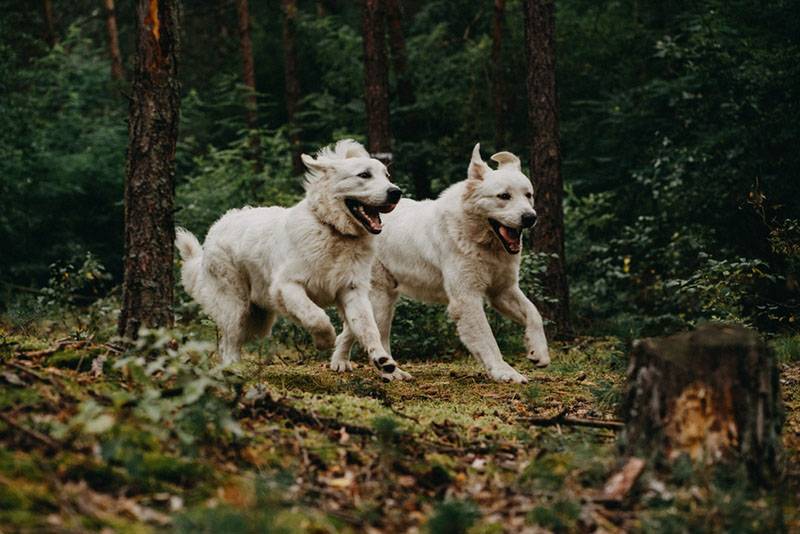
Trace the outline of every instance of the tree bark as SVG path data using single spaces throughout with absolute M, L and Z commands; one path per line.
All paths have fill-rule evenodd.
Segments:
M 135 339 L 141 326 L 155 327 L 172 325 L 174 224 L 173 220 L 175 153 L 178 131 L 180 98 L 177 71 L 179 51 L 179 15 L 178 0 L 138 0 L 136 4 L 137 28 L 137 53 L 129 115 L 129 140 L 124 197 L 125 205 L 125 243 L 123 301 L 118 327 L 120 335 Z
M 238 19 L 238 24 L 242 62 L 243 83 L 247 91 L 245 99 L 245 118 L 247 127 L 251 131 L 249 143 L 255 172 L 261 172 L 263 168 L 261 160 L 260 139 L 256 132 L 258 127 L 257 100 L 252 42 L 251 35 L 251 27 L 248 0 L 236 0 Z
M 528 67 L 527 79 L 528 111 L 531 134 L 531 177 L 536 187 L 536 208 L 539 214 L 539 223 L 533 241 L 534 250 L 548 255 L 547 270 L 542 280 L 548 296 L 558 300 L 553 303 L 541 298 L 538 304 L 545 318 L 552 320 L 551 333 L 561 337 L 568 337 L 572 335 L 569 310 L 569 297 L 565 265 L 563 203 L 563 183 L 561 174 L 558 111 L 555 71 L 555 36 L 554 0 L 524 0 L 525 36 Z
M 43 16 L 45 27 L 45 40 L 51 48 L 58 42 L 58 38 L 55 27 L 55 23 L 52 0 L 44 0 L 42 5 L 43 11 Z
M 285 92 L 287 119 L 289 130 L 289 137 L 292 153 L 292 168 L 296 175 L 303 174 L 304 168 L 301 159 L 302 153 L 298 128 L 295 119 L 295 115 L 300 95 L 300 91 L 297 66 L 296 39 L 297 0 L 282 0 L 284 18 L 283 25 L 284 69 L 285 75 Z
M 368 147 L 373 156 L 387 164 L 392 161 L 389 107 L 388 74 L 385 29 L 385 7 L 382 0 L 364 0 L 363 11 L 363 31 L 365 82 L 365 98 L 367 121 Z
M 492 49 L 491 54 L 492 90 L 495 124 L 495 147 L 496 151 L 504 150 L 505 142 L 505 121 L 507 110 L 505 82 L 505 73 L 503 67 L 503 56 L 502 52 L 503 42 L 503 31 L 505 12 L 505 0 L 494 0 L 494 15 L 492 29 Z
M 106 22 L 108 38 L 109 53 L 111 61 L 111 76 L 114 81 L 120 82 L 124 80 L 124 72 L 122 58 L 119 46 L 118 32 L 114 0 L 104 0 L 106 15 Z
M 414 97 L 413 88 L 408 71 L 408 65 L 405 41 L 403 29 L 403 18 L 402 7 L 399 0 L 385 0 L 387 26 L 393 67 L 397 81 L 397 94 L 400 105 L 405 106 L 414 102 Z
M 699 463 L 744 462 L 753 482 L 767 485 L 780 479 L 782 468 L 781 428 L 783 415 L 777 366 L 771 351 L 755 332 L 739 326 L 707 324 L 693 331 L 664 338 L 651 338 L 637 341 L 633 346 L 628 373 L 628 387 L 623 409 L 627 419 L 623 439 L 628 454 L 638 454 L 669 461 L 684 455 Z

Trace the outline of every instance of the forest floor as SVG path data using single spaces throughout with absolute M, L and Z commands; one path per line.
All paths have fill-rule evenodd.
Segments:
M 799 531 L 798 480 L 800 473 L 800 362 L 781 365 L 786 417 L 784 432 L 789 475 L 775 492 L 763 492 L 746 486 L 740 472 L 709 470 L 686 463 L 667 474 L 648 468 L 630 490 L 612 499 L 602 491 L 607 480 L 621 468 L 615 424 L 625 373 L 624 346 L 614 338 L 586 338 L 553 346 L 553 364 L 546 370 L 535 370 L 525 359 L 511 357 L 510 362 L 532 379 L 527 385 L 498 384 L 488 380 L 477 364 L 462 353 L 447 361 L 398 359 L 414 381 L 385 383 L 363 362 L 349 375 L 330 372 L 323 357 L 288 351 L 277 358 L 251 354 L 232 370 L 214 369 L 200 354 L 209 347 L 174 340 L 175 334 L 154 334 L 132 351 L 90 338 L 24 333 L 0 326 L 0 532 L 102 530 L 140 532 L 167 529 L 188 532 L 416 532 L 631 531 Z M 575 418 L 607 422 L 608 429 L 575 425 Z

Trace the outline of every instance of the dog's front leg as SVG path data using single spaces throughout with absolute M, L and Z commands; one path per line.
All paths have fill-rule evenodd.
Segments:
M 276 291 L 278 304 L 281 310 L 307 329 L 311 334 L 316 348 L 321 350 L 333 348 L 336 338 L 335 330 L 325 311 L 315 304 L 308 296 L 304 287 L 296 282 L 287 282 L 278 286 Z
M 492 305 L 498 312 L 525 327 L 525 343 L 527 351 L 527 357 L 538 367 L 546 367 L 551 363 L 541 315 L 536 307 L 524 294 L 519 287 L 515 285 L 498 294 L 491 297 L 490 301 Z
M 379 371 L 385 380 L 403 380 L 410 379 L 411 375 L 400 369 L 395 361 L 386 351 L 382 345 L 379 332 L 368 296 L 367 290 L 362 288 L 346 288 L 338 294 L 338 303 L 348 327 L 358 342 L 367 353 L 371 362 Z
M 467 348 L 477 359 L 483 363 L 488 373 L 494 380 L 507 382 L 525 383 L 529 380 L 504 361 L 500 350 L 484 312 L 482 295 L 476 293 L 451 294 L 448 307 L 448 311 L 457 326 L 457 330 L 461 340 Z

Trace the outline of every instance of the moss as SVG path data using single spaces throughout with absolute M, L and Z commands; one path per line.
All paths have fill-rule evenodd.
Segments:
M 46 363 L 51 366 L 59 368 L 66 368 L 78 371 L 85 372 L 90 370 L 93 361 L 98 354 L 98 351 L 92 350 L 88 351 L 82 350 L 65 349 L 56 352 L 46 359 Z
M 143 455 L 142 471 L 140 475 L 164 482 L 176 484 L 182 486 L 192 486 L 209 478 L 209 472 L 206 466 L 198 462 L 183 459 L 154 452 L 150 452 Z
M 42 398 L 34 388 L 28 387 L 23 388 L 14 386 L 0 387 L 0 409 L 7 410 L 25 408 L 32 408 L 37 406 L 42 402 Z

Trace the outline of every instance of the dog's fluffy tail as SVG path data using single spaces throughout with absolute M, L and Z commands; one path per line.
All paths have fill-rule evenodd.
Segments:
M 184 228 L 178 227 L 176 230 L 176 237 L 175 244 L 178 250 L 182 260 L 181 273 L 181 281 L 187 293 L 196 299 L 195 291 L 200 273 L 203 252 L 201 244 L 193 234 Z

